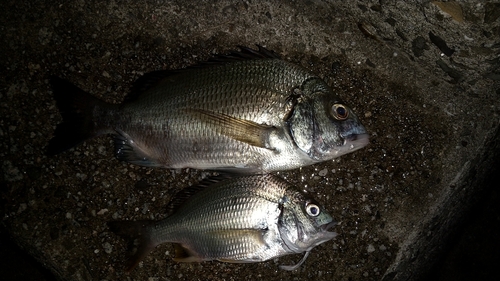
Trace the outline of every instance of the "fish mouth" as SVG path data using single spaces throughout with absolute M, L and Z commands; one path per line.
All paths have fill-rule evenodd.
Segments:
M 337 223 L 336 221 L 335 221 L 333 221 L 331 222 L 320 226 L 320 228 L 323 232 L 327 232 L 328 230 L 338 224 Z
M 348 147 L 349 150 L 356 150 L 361 148 L 369 144 L 369 136 L 366 132 L 361 134 L 351 134 L 345 137 L 344 138 L 344 146 Z

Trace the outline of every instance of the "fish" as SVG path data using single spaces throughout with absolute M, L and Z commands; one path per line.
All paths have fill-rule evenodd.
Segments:
M 175 243 L 175 262 L 198 262 L 214 260 L 233 263 L 249 263 L 260 262 L 290 254 L 306 253 L 301 261 L 295 265 L 281 265 L 280 268 L 286 270 L 295 270 L 304 262 L 313 248 L 334 238 L 336 233 L 328 230 L 336 224 L 332 217 L 314 198 L 282 179 L 269 174 L 261 175 L 220 176 L 210 177 L 197 184 L 182 190 L 172 199 L 167 208 L 170 214 L 164 220 L 112 221 L 107 223 L 110 230 L 137 247 L 126 263 L 126 271 L 130 272 L 146 256 L 157 246 L 164 243 Z
M 111 104 L 94 97 L 67 80 L 54 76 L 50 79 L 57 106 L 62 116 L 62 122 L 58 125 L 47 147 L 48 155 L 56 155 L 96 136 L 110 134 L 114 136 L 114 149 L 116 158 L 136 165 L 177 169 L 184 168 L 253 174 L 260 174 L 294 169 L 333 159 L 366 146 L 369 142 L 368 133 L 351 108 L 319 77 L 303 67 L 283 60 L 274 52 L 257 45 L 258 49 L 243 47 L 226 55 L 218 55 L 207 61 L 184 69 L 155 71 L 144 75 L 135 82 L 130 93 L 121 104 Z

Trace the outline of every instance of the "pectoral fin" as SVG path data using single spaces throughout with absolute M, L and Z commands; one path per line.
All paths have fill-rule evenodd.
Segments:
M 199 109 L 189 109 L 187 111 L 197 117 L 202 121 L 210 124 L 214 126 L 218 132 L 231 138 L 254 146 L 271 149 L 268 144 L 269 135 L 277 128 L 272 126 L 261 124 L 248 120 L 236 118 L 232 116 L 220 113 Z
M 211 242 L 219 241 L 218 244 L 225 245 L 242 245 L 248 244 L 249 245 L 255 245 L 251 247 L 261 247 L 265 245 L 264 236 L 266 229 L 230 229 L 226 230 L 222 230 L 212 231 L 208 234 L 214 241 Z
M 196 262 L 210 260 L 217 260 L 225 262 L 236 263 L 255 262 L 262 261 L 259 256 L 252 257 L 252 253 L 261 252 L 263 247 L 268 247 L 263 237 L 267 230 L 263 229 L 229 229 L 227 230 L 217 230 L 204 233 L 203 236 L 189 244 L 175 244 L 176 254 L 174 261 L 181 262 Z
M 267 230 L 263 229 L 241 229 L 239 230 L 225 230 L 213 232 L 211 234 L 215 240 L 222 242 L 219 247 L 222 249 L 228 249 L 228 253 L 234 253 L 233 255 L 217 258 L 219 261 L 231 263 L 243 263 L 258 262 L 262 261 L 262 257 L 255 255 L 257 256 L 252 257 L 252 253 L 261 252 L 263 248 L 268 248 L 267 244 L 264 240 L 264 235 Z M 239 254 L 235 254 L 234 249 L 239 249 L 241 250 Z

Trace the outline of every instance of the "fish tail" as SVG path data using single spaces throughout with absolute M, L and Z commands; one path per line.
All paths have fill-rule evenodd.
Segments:
M 49 79 L 53 89 L 53 93 L 58 107 L 62 116 L 63 120 L 55 129 L 54 136 L 49 142 L 47 149 L 48 155 L 54 155 L 60 153 L 73 147 L 88 139 L 92 138 L 105 132 L 106 127 L 97 122 L 95 115 L 96 108 L 98 107 L 104 111 L 111 109 L 114 105 L 106 103 L 92 96 L 68 81 L 57 77 L 53 76 Z
M 111 231 L 128 241 L 129 245 L 129 257 L 126 263 L 125 271 L 128 272 L 132 271 L 143 258 L 154 249 L 158 245 L 153 240 L 149 230 L 150 226 L 154 225 L 155 222 L 150 220 L 145 220 L 141 221 L 112 221 L 107 223 Z

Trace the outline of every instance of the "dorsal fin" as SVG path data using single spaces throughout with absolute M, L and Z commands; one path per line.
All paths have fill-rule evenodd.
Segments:
M 233 178 L 234 176 L 227 174 L 221 174 L 219 175 L 206 177 L 196 184 L 182 189 L 176 194 L 174 196 L 166 206 L 168 216 L 172 215 L 178 208 L 186 202 L 189 198 L 203 189 L 207 188 L 207 187 L 220 182 L 227 179 Z
M 167 77 L 172 76 L 179 74 L 180 70 L 160 70 L 158 71 L 154 71 L 147 73 L 140 77 L 134 82 L 130 92 L 125 98 L 124 102 L 129 102 L 134 100 L 143 93 L 149 89 L 153 88 L 155 86 L 162 80 Z
M 206 61 L 198 63 L 183 69 L 153 71 L 145 74 L 137 79 L 134 83 L 130 93 L 124 98 L 127 102 L 135 100 L 139 96 L 147 90 L 152 88 L 165 78 L 195 69 L 211 67 L 215 65 L 219 65 L 239 61 L 265 59 L 281 59 L 278 54 L 259 45 L 255 45 L 259 48 L 256 50 L 239 45 L 240 51 L 232 51 L 225 55 L 216 55 Z
M 238 45 L 238 48 L 240 48 L 240 51 L 232 51 L 226 55 L 217 55 L 209 60 L 205 63 L 201 63 L 201 66 L 208 64 L 213 65 L 214 63 L 218 64 L 237 61 L 247 60 L 270 59 L 281 59 L 278 54 L 259 45 L 255 45 L 259 48 L 257 50 L 242 46 Z

